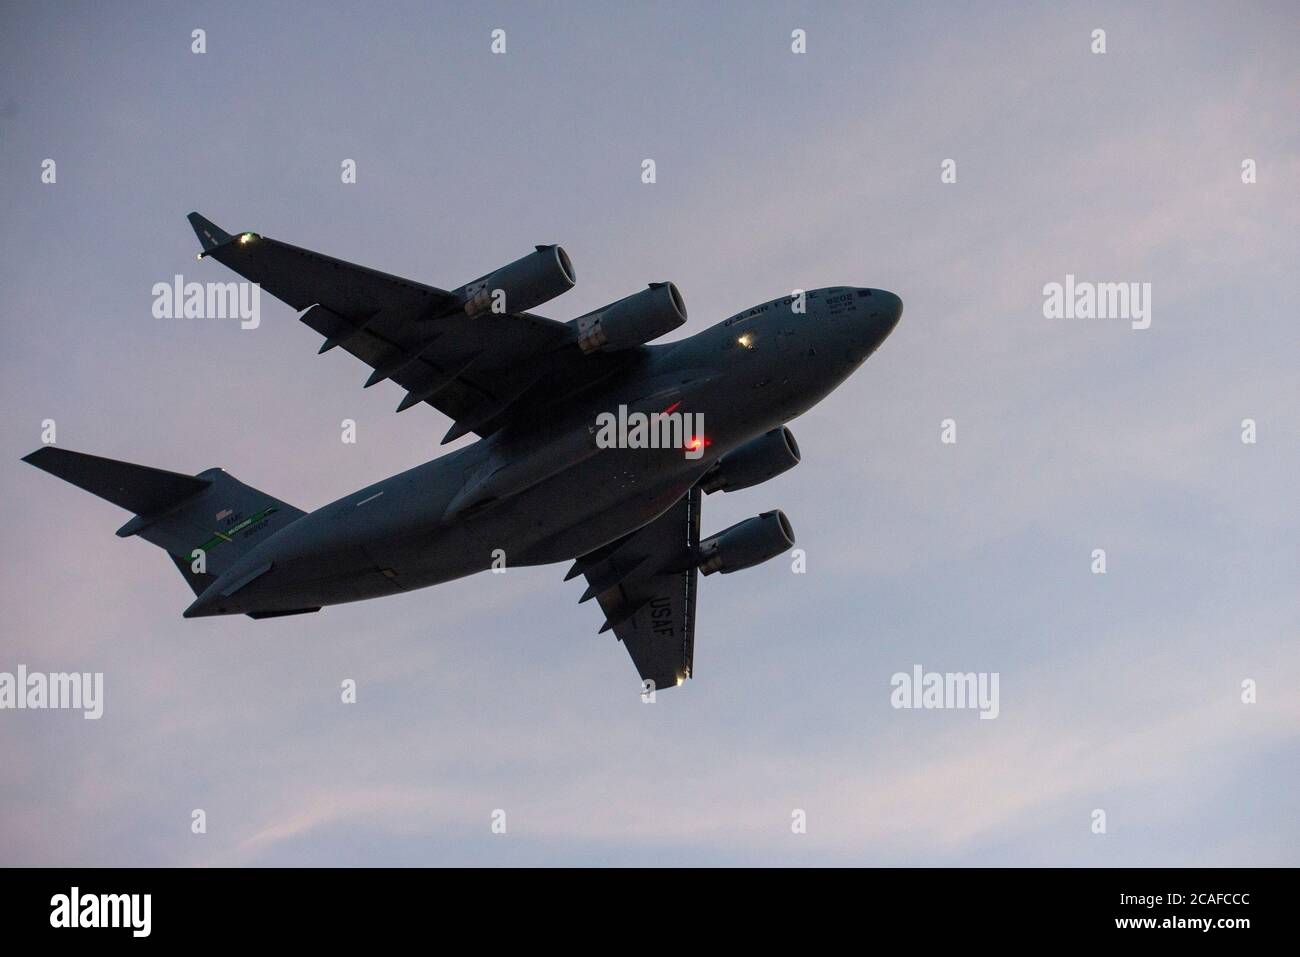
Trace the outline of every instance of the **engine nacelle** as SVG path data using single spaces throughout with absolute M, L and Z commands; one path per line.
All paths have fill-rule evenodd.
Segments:
M 795 541 L 793 530 L 785 514 L 779 510 L 773 510 L 743 521 L 701 542 L 699 549 L 699 568 L 706 576 L 718 570 L 725 574 L 757 565 L 778 555 L 794 545 Z
M 684 301 L 676 286 L 670 282 L 650 284 L 647 289 L 624 298 L 577 319 L 578 343 L 584 354 L 599 350 L 611 351 L 633 347 L 651 341 L 682 325 L 687 317 Z
M 792 468 L 800 462 L 799 448 L 790 430 L 783 426 L 754 439 L 723 456 L 703 478 L 699 485 L 706 494 L 718 491 L 728 492 L 750 487 L 766 481 Z
M 558 245 L 536 246 L 535 252 L 498 269 L 484 278 L 469 284 L 463 288 L 465 314 L 472 316 L 491 310 L 496 301 L 501 302 L 505 312 L 518 313 L 526 311 L 553 299 L 572 288 L 576 281 L 572 264 L 566 252 Z

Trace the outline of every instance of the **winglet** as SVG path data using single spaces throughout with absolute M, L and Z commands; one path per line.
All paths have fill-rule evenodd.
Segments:
M 191 212 L 187 217 L 202 245 L 205 252 L 209 251 L 231 240 L 233 237 L 197 212 Z

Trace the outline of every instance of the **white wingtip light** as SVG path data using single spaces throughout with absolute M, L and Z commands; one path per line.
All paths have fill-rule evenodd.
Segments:
M 246 232 L 240 236 L 239 242 L 242 244 L 246 244 L 252 242 L 256 238 L 254 234 L 250 232 Z

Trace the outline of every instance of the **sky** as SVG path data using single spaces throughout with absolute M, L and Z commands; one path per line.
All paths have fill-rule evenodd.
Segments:
M 103 672 L 104 713 L 0 710 L 0 865 L 1189 865 L 1300 865 L 1300 605 L 1297 601 L 1297 263 L 1300 250 L 1300 24 L 1290 3 L 1226 4 L 350 4 L 0 4 L 1 469 L 0 670 Z M 793 425 L 803 463 L 765 485 L 705 499 L 705 533 L 778 506 L 792 519 L 807 571 L 788 556 L 701 583 L 693 680 L 644 704 L 634 668 L 561 565 L 514 570 L 280 620 L 179 617 L 193 596 L 162 552 L 113 535 L 127 513 L 20 463 L 53 419 L 59 446 L 192 474 L 214 466 L 307 510 L 438 455 L 448 419 L 426 405 L 397 416 L 398 386 L 361 387 L 370 370 L 339 349 L 317 358 L 318 337 L 268 295 L 257 330 L 230 320 L 158 320 L 151 314 L 155 282 L 233 279 L 217 262 L 196 262 L 191 209 L 233 232 L 247 230 L 449 289 L 552 241 L 564 244 L 577 267 L 578 287 L 537 312 L 564 320 L 666 278 L 681 287 L 691 319 L 671 340 L 797 288 L 868 285 L 899 293 L 906 309 L 894 334 L 852 378 Z M 892 676 L 923 670 L 999 675 L 999 712 L 894 708 Z M 1078 281 L 1150 283 L 1151 322 L 1045 316 L 1044 285 Z

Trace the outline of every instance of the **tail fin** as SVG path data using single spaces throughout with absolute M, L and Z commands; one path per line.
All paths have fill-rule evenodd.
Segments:
M 57 448 L 47 445 L 23 457 L 26 462 L 136 514 L 116 534 L 121 537 L 137 536 L 166 550 L 196 595 L 202 593 L 237 557 L 262 540 L 305 514 L 299 509 L 243 483 L 220 469 L 208 469 L 195 477 Z

